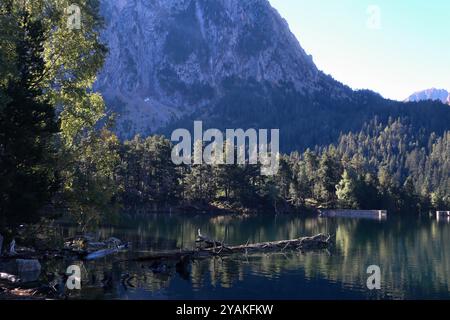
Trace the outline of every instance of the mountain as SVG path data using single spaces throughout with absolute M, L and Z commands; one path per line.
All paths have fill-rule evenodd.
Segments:
M 444 89 L 439 89 L 431 88 L 433 89 L 429 89 L 422 91 L 417 92 L 408 97 L 406 100 L 407 101 L 415 102 L 429 100 L 441 101 L 443 103 L 450 104 L 450 92 Z
M 107 25 L 104 37 L 111 51 L 97 85 L 111 107 L 120 113 L 119 132 L 121 136 L 130 137 L 136 133 L 149 132 L 158 129 L 173 120 L 215 104 L 222 96 L 230 79 L 240 79 L 275 85 L 285 82 L 291 83 L 296 92 L 310 93 L 320 90 L 325 84 L 337 96 L 349 94 L 349 89 L 332 81 L 316 68 L 312 60 L 302 49 L 286 23 L 267 1 L 255 0 L 177 0 L 158 0 L 152 1 L 131 0 L 103 1 L 102 12 Z
M 112 1 L 102 0 L 101 13 L 105 20 L 105 30 L 101 36 L 109 48 L 109 56 L 94 88 L 103 94 L 109 110 L 117 114 L 116 133 L 123 139 L 130 139 L 136 134 L 169 133 L 175 128 L 191 128 L 193 120 L 203 120 L 205 127 L 224 128 L 281 128 L 281 150 L 296 150 L 336 141 L 341 133 L 360 130 L 363 124 L 376 116 L 381 121 L 387 122 L 392 117 L 408 117 L 418 128 L 424 126 L 438 132 L 448 128 L 450 114 L 439 105 L 434 108 L 422 108 L 420 104 L 408 108 L 403 104 L 383 99 L 380 95 L 368 90 L 354 91 L 318 70 L 311 57 L 302 48 L 285 21 L 267 0 L 122 0 Z M 430 114 L 424 117 L 418 109 Z

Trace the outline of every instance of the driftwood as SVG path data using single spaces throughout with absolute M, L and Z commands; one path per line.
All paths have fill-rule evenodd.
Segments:
M 327 248 L 330 242 L 331 236 L 329 235 L 319 234 L 312 237 L 304 237 L 296 239 L 276 241 L 272 242 L 267 242 L 234 246 L 228 247 L 224 246 L 217 247 L 215 252 L 220 252 L 221 249 L 225 250 L 225 252 L 238 253 L 247 253 L 251 251 L 275 251 L 279 250 L 283 251 L 287 249 L 306 250 L 322 249 Z
M 2 272 L 0 272 L 0 280 L 4 280 L 9 282 L 11 283 L 15 283 L 20 282 L 20 280 L 17 276 Z
M 198 243 L 202 243 L 206 244 L 206 247 L 211 248 L 215 246 L 222 246 L 222 242 L 217 241 L 213 239 L 211 239 L 207 236 L 203 235 L 202 234 L 200 229 L 198 229 L 198 234 L 197 238 L 195 242 Z
M 72 238 L 66 239 L 64 246 L 64 250 L 69 253 L 77 255 L 80 258 L 84 260 L 93 260 L 98 259 L 123 251 L 128 249 L 129 245 L 128 243 L 124 243 L 119 239 L 112 237 L 104 241 L 94 241 L 93 236 L 83 235 Z
M 139 257 L 132 260 L 137 261 L 149 261 L 172 260 L 178 260 L 184 264 L 186 260 L 211 256 L 237 254 L 245 254 L 259 252 L 272 252 L 288 250 L 297 250 L 302 251 L 323 249 L 328 248 L 331 242 L 331 235 L 320 234 L 310 237 L 303 237 L 295 239 L 250 244 L 248 243 L 242 245 L 228 246 L 222 241 L 218 241 L 201 234 L 199 229 L 196 244 L 204 244 L 206 247 L 198 247 L 193 250 L 178 250 L 162 252 L 155 254 Z
M 128 244 L 122 244 L 124 245 L 119 245 L 115 248 L 105 249 L 99 250 L 88 254 L 83 258 L 86 260 L 94 260 L 102 258 L 119 252 L 128 248 Z

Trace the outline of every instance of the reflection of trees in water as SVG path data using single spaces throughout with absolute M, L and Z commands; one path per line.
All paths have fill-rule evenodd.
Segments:
M 339 254 L 330 258 L 337 261 L 329 264 L 327 278 L 341 281 L 345 283 L 360 283 L 363 287 L 367 278 L 366 269 L 369 265 L 375 264 L 381 266 L 382 276 L 382 291 L 393 293 L 393 297 L 406 298 L 413 293 L 426 297 L 432 297 L 434 293 L 448 293 L 450 274 L 450 255 L 449 251 L 450 229 L 446 226 L 438 226 L 436 221 L 423 221 L 419 223 L 415 221 L 398 220 L 388 224 L 381 224 L 374 228 L 369 228 L 367 221 L 356 221 L 338 225 L 336 244 Z
M 102 238 L 116 236 L 126 241 L 131 241 L 135 249 L 153 251 L 178 248 L 188 248 L 193 246 L 198 228 L 212 237 L 232 244 L 296 238 L 302 236 L 328 232 L 336 235 L 336 243 L 330 255 L 326 252 L 302 254 L 298 252 L 279 253 L 204 259 L 192 263 L 190 278 L 194 290 L 202 290 L 207 286 L 231 288 L 238 282 L 245 281 L 250 274 L 268 278 L 276 278 L 285 273 L 303 274 L 307 280 L 322 279 L 366 292 L 367 268 L 371 264 L 380 265 L 382 273 L 382 293 L 385 297 L 389 293 L 396 298 L 417 296 L 430 297 L 434 294 L 442 296 L 449 293 L 450 269 L 450 225 L 429 220 L 419 221 L 410 218 L 404 219 L 391 219 L 387 222 L 347 219 L 343 220 L 304 218 L 296 216 L 261 216 L 241 218 L 178 215 L 170 216 L 157 215 L 128 221 L 124 228 L 104 228 L 99 230 L 98 235 Z M 132 281 L 134 286 L 152 291 L 156 291 L 169 287 L 174 278 L 178 276 L 174 268 L 165 273 L 154 273 L 147 265 L 129 264 L 120 264 L 118 273 L 130 273 L 135 277 Z M 98 277 L 102 277 L 104 270 L 110 266 L 99 263 L 94 271 Z
M 243 257 L 239 257 L 239 264 L 231 258 L 225 258 L 221 264 L 211 262 L 210 270 L 211 282 L 229 284 L 233 281 L 240 281 L 245 274 L 252 273 L 269 278 L 278 276 L 284 272 L 303 270 L 307 279 L 321 278 L 360 290 L 366 291 L 367 267 L 373 264 L 380 265 L 382 272 L 382 292 L 385 296 L 389 294 L 396 298 L 406 298 L 419 294 L 424 297 L 442 296 L 449 292 L 450 270 L 450 228 L 446 225 L 440 225 L 434 221 L 418 221 L 383 223 L 360 220 L 347 220 L 339 222 L 330 220 L 327 224 L 336 224 L 336 246 L 331 255 L 324 253 L 310 253 L 304 254 L 296 253 L 251 255 L 246 262 Z M 326 228 L 324 220 L 294 220 L 280 226 L 273 239 L 293 238 L 299 234 L 312 234 L 322 231 Z M 261 234 L 270 235 L 269 226 L 258 230 L 253 230 L 252 239 L 259 239 Z M 196 282 L 201 283 L 202 274 L 208 270 L 201 269 L 192 274 Z M 244 268 L 249 268 L 249 271 L 243 271 Z M 229 227 L 231 236 L 233 229 Z

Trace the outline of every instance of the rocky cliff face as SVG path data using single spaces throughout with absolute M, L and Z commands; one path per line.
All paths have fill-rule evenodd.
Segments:
M 437 89 L 434 88 L 426 90 L 417 92 L 408 97 L 406 101 L 411 102 L 415 102 L 429 100 L 440 101 L 447 104 L 450 104 L 450 94 L 447 90 L 441 89 Z
M 106 29 L 102 35 L 109 47 L 109 55 L 96 86 L 103 94 L 109 108 L 118 114 L 117 131 L 122 138 L 129 138 L 138 133 L 145 135 L 155 131 L 180 118 L 195 113 L 204 115 L 212 112 L 229 93 L 228 87 L 231 83 L 252 82 L 254 90 L 264 91 L 271 87 L 286 85 L 298 94 L 309 95 L 325 90 L 329 96 L 345 96 L 350 94 L 349 89 L 336 82 L 318 70 L 312 60 L 301 47 L 284 20 L 267 0 L 104 0 L 101 9 L 106 22 Z
M 342 132 L 360 132 L 364 124 L 374 119 L 383 122 L 406 116 L 417 130 L 424 128 L 437 132 L 447 128 L 450 121 L 450 109 L 438 103 L 402 103 L 386 100 L 369 90 L 353 91 L 317 69 L 310 56 L 306 54 L 284 20 L 267 0 L 101 0 L 101 14 L 105 17 L 106 28 L 102 35 L 109 48 L 108 58 L 95 86 L 104 95 L 109 111 L 117 114 L 115 132 L 123 139 L 129 139 L 138 134 L 145 136 L 154 133 L 163 133 L 170 136 L 173 129 L 180 128 L 192 129 L 193 120 L 203 120 L 204 129 L 211 128 L 255 128 L 280 129 L 280 149 L 285 152 L 336 142 Z

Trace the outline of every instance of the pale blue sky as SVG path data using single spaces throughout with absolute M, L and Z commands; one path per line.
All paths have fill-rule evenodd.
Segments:
M 312 55 L 317 66 L 326 73 L 355 89 L 367 88 L 378 92 L 388 98 L 402 100 L 414 92 L 433 87 L 450 90 L 450 0 L 269 0 L 272 4 L 288 22 L 292 31 L 308 54 Z M 377 5 L 380 13 L 380 26 L 376 28 L 376 10 L 368 9 Z

